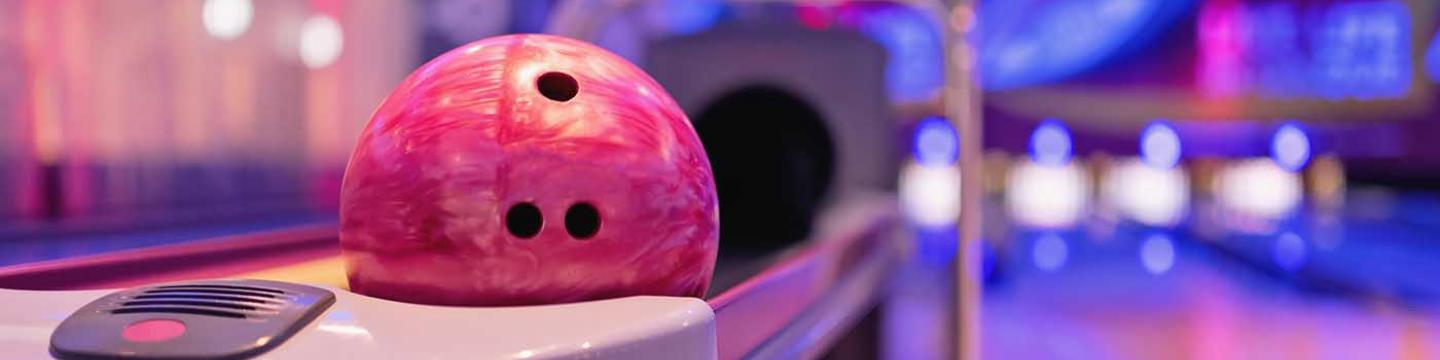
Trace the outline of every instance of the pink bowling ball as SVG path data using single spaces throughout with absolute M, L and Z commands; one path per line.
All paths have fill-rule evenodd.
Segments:
M 364 130 L 348 164 L 341 197 L 341 242 L 351 291 L 408 303 L 476 306 L 553 304 L 638 295 L 703 296 L 710 282 L 716 260 L 719 220 L 713 174 L 700 140 L 675 101 L 648 74 L 614 54 L 584 42 L 548 35 L 512 35 L 484 39 L 445 53 L 412 73 L 383 101 Z

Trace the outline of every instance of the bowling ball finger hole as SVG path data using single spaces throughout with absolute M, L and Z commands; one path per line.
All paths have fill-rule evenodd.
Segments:
M 531 238 L 537 235 L 543 225 L 543 219 L 540 210 L 534 205 L 530 203 L 520 203 L 511 207 L 507 212 L 505 218 L 506 229 L 513 235 L 519 238 L 526 239 Z
M 597 234 L 601 224 L 600 215 L 597 209 L 592 205 L 585 203 L 578 203 L 570 207 L 567 211 L 565 217 L 565 224 L 567 232 L 573 237 L 582 240 L 587 239 Z
M 536 84 L 538 91 L 544 96 L 549 99 L 560 102 L 565 102 L 575 97 L 578 93 L 578 83 L 575 78 L 567 74 L 558 72 L 550 72 L 542 75 L 537 79 Z

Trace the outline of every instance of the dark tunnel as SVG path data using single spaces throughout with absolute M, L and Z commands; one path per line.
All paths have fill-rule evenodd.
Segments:
M 709 104 L 696 118 L 695 126 L 710 158 L 715 174 L 721 213 L 721 256 L 773 251 L 801 241 L 809 234 L 812 220 L 832 184 L 836 164 L 834 144 L 820 114 L 807 102 L 789 91 L 769 86 L 749 86 L 730 92 Z

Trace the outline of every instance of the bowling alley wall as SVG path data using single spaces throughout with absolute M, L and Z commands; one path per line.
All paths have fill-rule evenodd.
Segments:
M 1032 155 L 1032 135 L 1046 122 L 1064 126 L 1076 161 L 1142 155 L 1143 130 L 1157 123 L 1172 125 L 1179 136 L 1182 162 L 1270 157 L 1276 133 L 1289 124 L 1304 131 L 1311 155 L 1345 162 L 1345 176 L 1358 182 L 1431 188 L 1440 174 L 1440 153 L 1429 141 L 1438 134 L 1435 82 L 1440 78 L 1440 44 L 1437 40 L 1437 7 L 1433 1 L 1212 1 L 1136 1 L 1133 8 L 1100 14 L 1104 7 L 1031 6 L 1027 1 L 993 2 L 981 7 L 982 28 L 983 35 L 979 68 L 985 93 L 985 145 L 993 155 L 1019 161 Z
M 0 219 L 38 219 L 95 222 L 174 222 L 302 211 L 333 206 L 345 158 L 374 105 L 418 62 L 418 39 L 414 34 L 414 9 L 403 1 L 23 1 L 0 2 L 0 170 Z
M 660 1 L 619 4 L 603 1 L 474 1 L 224 0 L 143 2 L 23 0 L 0 3 L 0 113 L 0 167 L 0 221 L 138 224 L 188 222 L 296 213 L 330 213 L 335 207 L 346 158 L 375 106 L 411 69 L 448 50 L 485 37 L 518 32 L 547 32 L 591 41 L 647 69 L 679 100 L 711 148 L 731 156 L 720 179 L 751 190 L 722 192 L 772 195 L 728 200 L 736 220 L 748 213 L 756 221 L 729 221 L 727 233 L 764 235 L 776 225 L 790 242 L 805 237 L 811 220 L 836 203 L 863 194 L 893 192 L 906 134 L 897 125 L 940 113 L 940 3 L 919 6 L 880 2 L 831 7 L 728 3 L 721 1 Z M 765 147 L 745 148 L 749 134 L 771 134 Z M 805 194 L 790 203 L 777 203 L 783 194 Z M 788 160 L 753 169 L 751 161 Z

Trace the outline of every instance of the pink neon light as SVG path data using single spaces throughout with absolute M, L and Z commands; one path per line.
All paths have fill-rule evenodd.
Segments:
M 1249 25 L 1244 13 L 1244 6 L 1232 0 L 1209 1 L 1201 8 L 1197 24 L 1198 62 L 1196 70 L 1196 78 L 1197 84 L 1203 95 L 1210 97 L 1230 97 L 1239 94 L 1248 82 L 1243 71 L 1248 54 Z
M 828 29 L 833 23 L 834 14 L 831 8 L 813 5 L 804 5 L 802 6 L 797 6 L 795 10 L 797 19 L 800 24 L 808 28 L 816 30 L 821 30 Z

